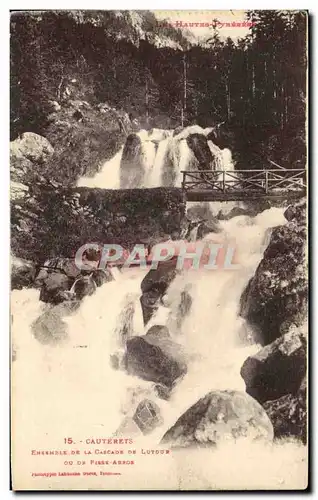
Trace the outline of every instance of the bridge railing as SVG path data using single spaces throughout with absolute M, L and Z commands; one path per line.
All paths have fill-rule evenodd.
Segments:
M 182 171 L 183 176 L 182 187 L 184 191 L 195 190 L 201 191 L 204 190 L 214 191 L 220 193 L 229 193 L 246 191 L 250 191 L 264 193 L 269 193 L 275 191 L 304 191 L 306 188 L 306 169 L 292 169 L 284 170 L 280 169 L 264 170 L 250 170 L 210 170 Z

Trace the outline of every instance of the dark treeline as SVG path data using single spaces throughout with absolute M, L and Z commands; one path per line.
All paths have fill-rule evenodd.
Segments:
M 104 101 L 127 112 L 144 127 L 171 127 L 196 123 L 207 127 L 224 121 L 224 132 L 240 168 L 258 168 L 268 157 L 286 167 L 303 167 L 306 160 L 306 43 L 307 17 L 305 12 L 287 11 L 249 11 L 248 20 L 254 23 L 247 36 L 237 41 L 222 39 L 217 29 L 212 29 L 210 38 L 202 45 L 191 45 L 184 31 L 160 26 L 151 12 L 139 12 L 142 23 L 138 31 L 128 12 L 100 11 L 47 11 L 40 13 L 13 13 L 11 19 L 11 138 L 25 131 L 32 131 L 45 135 L 49 111 L 48 102 L 53 99 L 61 104 L 70 97 L 84 100 L 93 105 Z M 158 36 L 164 41 L 159 47 Z M 170 42 L 168 47 L 163 38 Z

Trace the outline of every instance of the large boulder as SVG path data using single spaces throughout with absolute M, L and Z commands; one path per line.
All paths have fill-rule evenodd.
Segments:
M 295 204 L 291 205 L 288 206 L 284 213 L 285 218 L 290 222 L 291 221 L 296 221 L 305 223 L 307 214 L 306 209 L 306 200 L 301 200 L 300 202 Z
M 187 370 L 185 354 L 181 346 L 176 343 L 159 327 L 155 326 L 146 335 L 138 337 L 133 337 L 127 340 L 124 364 L 128 373 L 171 389 L 180 377 L 184 375 Z
M 263 404 L 263 407 L 268 415 L 273 425 L 275 438 L 294 437 L 301 439 L 305 445 L 307 441 L 307 408 L 306 385 L 306 379 L 305 377 L 299 389 L 296 394 L 288 394 L 272 401 L 268 401 Z
M 194 241 L 203 239 L 207 234 L 214 233 L 220 233 L 222 230 L 218 221 L 216 218 L 212 217 L 208 220 L 203 220 L 197 217 L 192 220 L 185 218 L 182 222 L 182 226 L 181 237 L 189 241 Z
M 33 322 L 31 326 L 34 337 L 42 344 L 47 345 L 57 345 L 62 344 L 68 340 L 68 325 L 65 323 L 64 318 L 74 313 L 78 308 L 80 303 L 77 301 L 64 301 L 64 302 L 52 307 L 48 306 L 46 310 Z
M 186 354 L 182 346 L 171 339 L 168 328 L 162 325 L 153 325 L 147 332 L 144 338 L 149 344 L 159 347 L 163 352 L 167 356 L 176 360 L 180 365 L 185 364 L 186 360 Z
M 18 258 L 12 255 L 11 262 L 11 289 L 21 289 L 25 287 L 29 287 L 33 285 L 35 279 L 36 273 L 36 266 L 33 262 L 23 259 Z
M 217 125 L 210 131 L 206 134 L 207 140 L 212 141 L 215 145 L 221 149 L 228 148 L 235 151 L 235 131 L 231 128 L 229 124 L 224 122 Z
M 47 139 L 35 133 L 31 132 L 24 132 L 21 136 L 10 143 L 10 149 L 11 159 L 20 159 L 24 158 L 32 163 L 41 164 L 45 163 L 52 155 L 54 151 L 53 147 Z
M 253 278 L 251 279 L 241 297 L 241 314 L 254 328 L 258 333 L 258 341 L 264 345 L 269 344 L 287 330 L 290 325 L 301 326 L 307 314 L 308 296 L 307 255 L 306 205 L 304 200 L 292 207 L 288 207 L 285 214 L 288 220 L 287 224 L 273 229 L 269 243 L 264 253 L 263 258 L 258 267 Z
M 250 396 L 243 392 L 237 391 L 212 391 L 188 409 L 166 433 L 162 439 L 162 443 L 167 443 L 173 447 L 193 447 L 214 446 L 223 441 L 231 439 L 236 440 L 240 438 L 247 438 L 251 440 L 273 440 L 273 427 L 266 413 L 260 404 Z
M 260 402 L 277 399 L 288 394 L 296 394 L 306 373 L 306 360 L 307 342 L 305 329 L 292 329 L 287 333 L 279 338 L 271 344 L 263 348 L 256 354 L 247 358 L 241 369 L 241 374 L 246 384 L 246 392 Z
M 11 182 L 16 182 L 20 184 L 22 180 L 23 181 L 28 180 L 29 175 L 34 169 L 34 164 L 28 159 L 22 155 L 18 148 L 13 147 L 15 141 L 10 143 L 10 178 Z
M 23 206 L 32 195 L 31 190 L 33 190 L 34 184 L 38 179 L 42 177 L 43 169 L 43 165 L 52 157 L 54 150 L 51 144 L 46 138 L 34 133 L 26 132 L 10 143 L 10 181 L 11 179 L 10 193 L 12 202 L 19 203 L 23 202 Z
M 35 286 L 40 288 L 40 301 L 47 302 L 53 304 L 58 304 L 66 300 L 66 296 L 64 292 L 69 292 L 76 279 L 80 276 L 80 271 L 76 266 L 74 259 L 56 257 L 58 258 L 48 259 L 40 269 L 35 281 Z
M 131 188 L 137 188 L 141 186 L 145 172 L 145 166 L 141 138 L 136 134 L 132 133 L 127 136 L 120 163 L 120 188 L 124 189 Z
M 133 419 L 140 429 L 144 435 L 150 434 L 152 431 L 163 423 L 163 419 L 160 413 L 160 409 L 157 404 L 152 401 L 148 399 L 145 399 L 139 403 L 134 414 Z
M 211 169 L 214 157 L 213 157 L 210 149 L 207 142 L 207 138 L 202 134 L 196 133 L 190 135 L 186 138 L 187 144 L 192 151 L 193 151 L 194 155 L 198 161 L 200 170 L 209 170 Z
M 39 273 L 36 278 L 35 284 L 40 290 L 40 300 L 46 302 L 57 305 L 65 300 L 75 299 L 73 300 L 81 300 L 84 296 L 89 295 L 95 292 L 96 288 L 105 283 L 113 280 L 112 274 L 108 269 L 102 270 L 92 268 L 92 270 L 79 270 L 75 263 L 75 259 L 59 257 L 47 260 L 41 268 Z
M 178 258 L 172 258 L 170 260 L 159 262 L 157 269 L 151 269 L 144 278 L 141 284 L 142 295 L 140 299 L 143 314 L 144 324 L 146 325 L 158 308 L 160 303 L 160 299 L 164 296 L 169 286 L 177 274 L 176 263 Z
M 29 187 L 26 185 L 22 183 L 14 181 L 11 181 L 10 186 L 10 197 L 13 202 L 19 202 L 23 201 L 28 197 L 29 191 Z

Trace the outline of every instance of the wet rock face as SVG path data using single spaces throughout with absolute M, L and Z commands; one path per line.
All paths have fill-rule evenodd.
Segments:
M 222 231 L 219 225 L 214 221 L 210 220 L 211 221 L 205 221 L 199 224 L 198 228 L 197 237 L 198 240 L 203 239 L 207 234 L 214 233 L 219 233 Z
M 140 301 L 142 309 L 144 324 L 146 325 L 158 309 L 159 305 L 159 302 L 158 302 L 163 295 L 160 290 L 154 289 L 145 293 L 140 297 Z
M 40 288 L 40 300 L 47 303 L 45 311 L 36 320 L 32 325 L 32 329 L 34 336 L 40 343 L 53 345 L 62 343 L 68 339 L 68 328 L 64 318 L 77 310 L 80 306 L 81 300 L 86 296 L 91 295 L 96 291 L 97 287 L 113 279 L 111 273 L 107 270 L 96 270 L 87 275 L 82 275 L 75 265 L 74 261 L 70 259 L 57 258 L 46 262 L 49 268 L 43 268 L 41 269 L 34 283 Z
M 189 241 L 202 240 L 207 234 L 214 233 L 220 233 L 222 230 L 219 223 L 217 219 L 212 217 L 208 220 L 203 220 L 198 218 L 194 218 L 193 220 L 186 218 L 183 220 L 182 225 L 181 237 Z
M 92 295 L 96 290 L 97 286 L 92 276 L 82 276 L 76 280 L 73 285 L 71 289 L 71 290 L 74 294 L 76 298 L 76 300 L 81 300 L 86 296 Z
M 195 156 L 199 163 L 199 170 L 210 170 L 213 162 L 213 157 L 210 149 L 207 142 L 207 138 L 202 134 L 190 134 L 186 139 L 187 143 L 189 147 L 193 152 Z
M 210 140 L 217 146 L 221 149 L 228 148 L 235 151 L 234 143 L 235 145 L 235 133 L 228 124 L 223 123 L 216 126 L 207 136 L 207 140 Z
M 80 270 L 77 268 L 73 259 L 61 258 L 54 258 L 46 261 L 40 269 L 35 281 L 35 286 L 40 288 L 40 301 L 47 302 L 54 304 L 58 304 L 66 300 L 66 296 L 63 292 L 69 292 L 74 282 L 80 275 Z
M 159 262 L 157 269 L 151 269 L 144 278 L 141 284 L 142 295 L 140 299 L 145 326 L 150 319 L 157 310 L 159 306 L 160 300 L 165 294 L 169 286 L 175 277 L 177 273 L 176 265 L 177 257 L 166 261 Z
M 176 316 L 176 327 L 177 331 L 180 331 L 182 327 L 183 323 L 185 319 L 189 314 L 191 310 L 193 301 L 192 297 L 190 293 L 191 289 L 191 285 L 182 290 L 180 296 L 180 300 Z
M 307 315 L 308 289 L 306 251 L 307 238 L 306 219 L 306 208 L 304 200 L 294 206 L 288 208 L 285 213 L 288 220 L 286 225 L 274 228 L 269 244 L 259 265 L 254 276 L 250 281 L 241 298 L 241 315 L 249 321 L 260 333 L 258 341 L 265 345 L 269 344 L 286 331 L 290 325 L 300 326 Z
M 263 407 L 268 415 L 274 427 L 274 438 L 282 438 L 295 437 L 300 439 L 305 445 L 307 441 L 307 413 L 306 384 L 304 383 L 297 392 L 297 394 L 288 394 L 278 399 L 264 403 Z M 305 378 L 303 382 L 307 382 Z
M 140 186 L 143 180 L 145 168 L 142 151 L 142 145 L 140 137 L 135 134 L 131 134 L 127 137 L 123 152 L 120 165 L 120 187 L 125 189 L 130 188 L 134 188 Z
M 58 257 L 45 262 L 35 280 L 35 284 L 40 290 L 40 301 L 47 302 L 55 305 L 67 300 L 82 300 L 86 295 L 90 295 L 96 291 L 96 288 L 103 284 L 113 280 L 111 272 L 107 269 L 103 270 L 81 271 L 77 268 L 74 259 Z
M 63 319 L 76 311 L 80 303 L 73 301 L 64 301 L 64 302 L 49 308 L 34 321 L 31 327 L 34 336 L 41 344 L 48 345 L 59 345 L 68 340 L 68 326 Z
M 217 220 L 229 220 L 235 217 L 242 216 L 254 217 L 261 212 L 271 207 L 271 205 L 264 200 L 260 200 L 257 204 L 254 202 L 250 204 L 244 201 L 244 208 L 237 206 L 230 210 L 227 214 L 220 210 L 217 216 Z
M 150 343 L 152 338 L 155 341 L 161 339 L 166 339 L 170 338 L 170 336 L 169 331 L 167 327 L 162 325 L 154 325 L 147 331 L 146 336 L 147 339 Z
M 181 347 L 168 337 L 160 335 L 156 332 L 152 331 L 144 336 L 138 337 L 133 337 L 127 340 L 124 364 L 129 374 L 136 375 L 144 380 L 151 381 L 169 388 L 172 388 L 176 381 L 186 373 L 187 369 L 185 359 Z
M 285 218 L 289 221 L 296 221 L 305 223 L 306 221 L 306 202 L 305 200 L 301 200 L 298 204 L 292 205 L 289 206 L 284 213 Z
M 156 428 L 163 423 L 163 420 L 160 411 L 159 407 L 155 403 L 148 399 L 145 399 L 139 403 L 134 414 L 133 419 L 136 424 L 145 436 L 150 433 Z
M 24 164 L 24 166 L 30 166 L 34 163 L 41 164 L 45 163 L 52 155 L 54 151 L 53 147 L 50 143 L 46 138 L 34 133 L 30 132 L 25 132 L 18 138 L 10 143 L 10 152 L 12 164 L 13 167 L 20 165 L 23 159 L 27 160 Z
M 254 440 L 273 440 L 273 427 L 266 413 L 260 404 L 251 397 L 243 392 L 235 391 L 212 391 L 192 406 L 180 417 L 172 428 L 167 431 L 162 440 L 162 443 L 168 443 L 173 447 L 189 447 L 214 446 L 226 439 L 231 439 L 236 440 L 240 438 L 246 438 Z
M 180 126 L 179 126 L 175 128 L 173 132 L 173 137 L 177 135 L 183 131 L 184 127 Z
M 271 344 L 265 347 L 255 355 L 246 359 L 241 369 L 241 374 L 246 384 L 246 392 L 261 403 L 270 400 L 275 400 L 289 394 L 296 394 L 306 373 L 306 358 L 307 342 L 305 332 L 301 331 L 292 330 Z
M 36 266 L 33 262 L 18 258 L 13 256 L 11 260 L 11 289 L 21 289 L 25 287 L 29 287 L 33 284 L 36 274 Z

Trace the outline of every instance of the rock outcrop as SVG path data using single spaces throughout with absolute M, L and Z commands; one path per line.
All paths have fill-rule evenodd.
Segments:
M 158 309 L 160 301 L 165 294 L 169 286 L 177 274 L 176 263 L 177 259 L 176 257 L 169 260 L 159 262 L 157 269 L 151 269 L 147 274 L 141 284 L 142 295 L 140 299 L 143 315 L 145 326 Z
M 31 261 L 29 261 L 12 256 L 11 261 L 11 289 L 20 289 L 32 286 L 34 282 L 36 274 L 36 265 Z
M 194 447 L 213 446 L 217 445 L 223 441 L 234 440 L 245 438 L 252 440 L 273 440 L 273 427 L 266 413 L 260 404 L 251 397 L 243 392 L 235 391 L 212 391 L 188 409 L 166 433 L 163 437 L 161 442 L 169 444 L 172 447 Z
M 134 414 L 133 419 L 140 429 L 144 435 L 151 433 L 152 431 L 163 423 L 163 419 L 160 413 L 160 410 L 157 404 L 147 398 L 139 403 Z
M 132 125 L 127 114 L 114 108 L 107 103 L 100 103 L 95 106 L 79 96 L 75 87 L 70 95 L 60 100 L 59 106 L 52 110 L 48 118 L 49 123 L 46 129 L 46 136 L 54 147 L 54 154 L 48 166 L 47 171 L 51 170 L 51 178 L 55 181 L 61 181 L 70 185 L 74 183 L 82 176 L 90 176 L 96 174 L 105 161 L 109 160 L 118 152 L 126 137 L 130 133 Z M 68 88 L 74 87 L 73 83 L 69 83 Z
M 80 302 L 72 301 L 64 301 L 64 302 L 54 306 L 53 307 L 47 306 L 46 310 L 33 322 L 31 326 L 34 337 L 42 344 L 47 345 L 51 345 L 53 346 L 62 344 L 68 340 L 68 327 L 64 320 L 64 318 L 71 315 L 78 309 Z
M 289 437 L 301 439 L 301 440 L 305 445 L 307 441 L 307 402 L 306 379 L 305 377 L 299 389 L 296 394 L 288 394 L 272 401 L 268 401 L 263 404 L 263 406 L 269 417 L 273 425 L 275 438 L 289 438 Z
M 84 296 L 93 294 L 97 287 L 114 279 L 109 269 L 101 270 L 92 268 L 91 270 L 79 270 L 75 263 L 75 259 L 58 257 L 56 258 L 47 260 L 41 268 L 39 273 L 36 277 L 34 285 L 40 289 L 40 301 L 47 302 L 53 304 L 58 304 L 66 300 L 81 300 Z
M 286 225 L 277 227 L 273 229 L 269 244 L 257 269 L 254 276 L 250 281 L 241 298 L 241 314 L 259 333 L 258 341 L 265 345 L 270 343 L 287 331 L 291 325 L 301 326 L 307 314 L 308 290 L 306 248 L 307 244 L 306 209 L 306 201 L 302 201 L 294 206 L 288 208 L 284 213 L 288 221 Z
M 190 135 L 186 139 L 187 143 L 189 147 L 193 152 L 197 160 L 198 160 L 199 170 L 211 170 L 214 158 L 208 145 L 207 140 L 204 134 L 195 133 Z
M 22 175 L 27 174 L 27 169 L 35 165 L 43 165 L 53 154 L 54 150 L 51 144 L 46 138 L 31 132 L 26 132 L 10 143 L 11 173 L 13 180 L 20 180 Z
M 159 406 L 150 399 L 147 398 L 140 401 L 133 415 L 126 415 L 115 434 L 117 436 L 133 436 L 137 438 L 138 436 L 151 434 L 156 428 L 163 424 L 163 420 Z
M 185 239 L 188 241 L 194 241 L 203 239 L 207 234 L 212 233 L 219 233 L 222 231 L 219 223 L 217 219 L 213 217 L 207 220 L 195 217 L 191 220 L 186 218 L 182 221 L 182 225 L 181 238 Z
M 305 330 L 295 329 L 291 329 L 289 332 L 279 338 L 271 344 L 266 346 L 256 354 L 246 359 L 241 369 L 241 374 L 246 384 L 246 392 L 261 403 L 266 401 L 278 399 L 289 394 L 296 394 L 306 373 L 307 340 Z
M 180 377 L 181 377 L 187 372 L 186 357 L 181 346 L 174 342 L 167 333 L 160 327 L 154 326 L 146 335 L 138 337 L 133 337 L 127 340 L 124 364 L 128 373 L 171 389 Z

